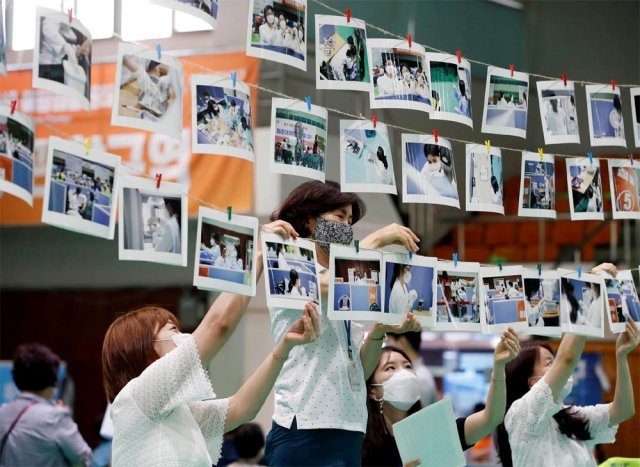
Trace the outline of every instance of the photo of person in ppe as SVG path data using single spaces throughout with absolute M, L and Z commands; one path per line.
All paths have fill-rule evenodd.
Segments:
M 418 297 L 417 291 L 413 289 L 409 289 L 411 281 L 411 266 L 399 263 L 393 264 L 393 271 L 390 282 L 391 288 L 391 292 L 389 302 L 389 313 L 406 313 L 413 310 L 413 306 Z
M 398 347 L 385 346 L 382 350 L 374 372 L 367 380 L 367 407 L 368 415 L 367 428 L 362 447 L 362 466 L 403 466 L 393 433 L 393 424 L 419 411 L 422 407 L 418 378 L 408 355 Z M 492 432 L 503 420 L 506 404 L 505 365 L 517 357 L 520 347 L 517 334 L 510 328 L 502 334 L 494 352 L 494 363 L 485 408 L 467 417 L 458 418 L 456 422 L 460 443 L 463 450 L 469 449 L 477 442 Z
M 436 144 L 423 144 L 424 157 L 427 159 L 419 173 L 419 186 L 421 187 L 422 193 L 431 196 L 435 195 L 454 199 L 458 199 L 458 195 L 457 188 L 450 150 Z
M 181 236 L 180 227 L 181 205 L 181 200 L 177 199 L 165 198 L 163 207 L 166 213 L 160 225 L 153 238 L 153 244 L 154 250 L 158 252 L 177 253 L 181 253 Z

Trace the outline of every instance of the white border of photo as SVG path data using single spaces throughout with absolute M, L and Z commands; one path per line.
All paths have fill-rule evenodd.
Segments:
M 219 0 L 212 0 L 217 2 L 218 10 L 217 14 L 215 17 L 198 8 L 177 0 L 150 0 L 150 3 L 172 9 L 176 11 L 180 11 L 199 19 L 207 23 L 215 29 L 217 26 L 217 18 L 220 12 Z
M 472 143 L 465 146 L 466 151 L 465 169 L 466 167 L 466 185 L 465 189 L 466 207 L 466 211 L 490 212 L 504 215 L 504 173 L 502 170 L 502 181 L 501 185 L 502 193 L 502 204 L 472 202 L 470 196 L 471 191 L 469 189 L 472 183 L 473 172 L 469 170 L 473 153 L 481 153 L 489 156 L 491 166 L 491 156 L 496 156 L 500 158 L 500 164 L 502 169 L 502 160 L 501 149 L 492 147 L 490 149 L 490 153 L 488 153 L 486 145 L 476 144 Z
M 631 104 L 632 114 L 631 112 L 635 147 L 640 148 L 640 104 L 636 106 L 636 96 L 640 103 L 640 87 L 630 88 L 630 94 Z
M 463 67 L 469 71 L 469 76 L 471 76 L 471 67 L 469 61 L 461 57 L 461 62 L 458 64 L 458 57 L 455 55 L 440 53 L 434 53 L 428 52 L 426 55 L 426 62 L 429 68 L 429 85 L 432 91 L 433 89 L 433 85 L 431 75 L 431 62 L 454 63 L 458 68 Z M 450 112 L 432 110 L 430 113 L 430 119 L 437 120 L 451 121 L 463 124 L 473 129 L 473 118 L 472 104 L 473 100 L 469 98 L 469 108 L 471 111 L 471 117 L 467 117 L 456 113 Z M 465 84 L 469 91 L 471 92 L 472 82 Z
M 457 331 L 482 332 L 482 312 L 480 306 L 480 293 L 479 286 L 481 288 L 480 263 L 476 262 L 466 262 L 458 261 L 456 266 L 453 261 L 438 261 L 436 271 L 436 292 L 435 296 L 436 304 L 436 309 L 434 314 L 432 323 L 430 327 L 436 331 Z M 457 276 L 465 275 L 476 276 L 476 284 L 475 293 L 477 310 L 480 320 L 478 323 L 459 323 L 455 321 L 447 322 L 440 322 L 437 320 L 438 304 L 437 300 L 438 276 L 440 272 L 453 273 Z
M 523 151 L 522 156 L 520 180 L 520 186 L 518 202 L 518 217 L 542 217 L 552 219 L 557 219 L 557 205 L 555 209 L 524 208 L 522 205 L 524 185 L 524 179 L 525 161 L 540 161 L 540 154 L 527 151 Z M 554 173 L 553 177 L 554 181 L 554 190 L 553 194 L 554 200 L 557 200 L 557 185 L 555 165 L 555 155 L 543 153 L 542 161 L 545 163 L 552 163 L 554 166 Z
M 6 52 L 7 42 L 5 33 L 4 20 L 4 9 L 3 2 L 4 1 L 0 0 L 0 31 L 2 42 L 2 47 L 0 50 L 0 74 L 6 77 L 7 76 L 6 57 Z
M 130 176 L 124 176 L 120 184 L 120 205 L 118 211 L 119 237 L 119 260 L 144 261 L 186 267 L 187 263 L 188 243 L 188 200 L 187 185 L 162 181 L 158 189 L 157 182 L 153 179 Z M 177 253 L 160 252 L 129 249 L 124 249 L 124 219 L 123 192 L 125 188 L 138 189 L 153 196 L 164 197 L 181 198 L 181 252 Z
M 590 139 L 590 145 L 594 147 L 611 146 L 627 147 L 626 140 L 626 132 L 624 137 L 595 137 L 593 129 L 593 117 L 591 107 L 592 94 L 600 92 L 604 92 L 616 94 L 621 99 L 621 95 L 620 88 L 611 89 L 611 84 L 607 85 L 603 84 L 598 84 L 594 85 L 585 85 L 585 89 L 588 117 L 588 128 Z M 621 124 L 624 131 L 624 120 L 622 117 Z
M 258 251 L 258 242 L 259 223 L 257 218 L 253 217 L 232 214 L 230 221 L 227 213 L 200 206 L 199 209 L 195 253 L 193 285 L 199 289 L 204 290 L 228 292 L 254 297 L 256 293 L 256 259 Z M 200 242 L 202 230 L 202 224 L 205 219 L 224 226 L 223 228 L 234 231 L 234 227 L 248 228 L 253 230 L 253 251 L 251 275 L 251 284 L 242 284 L 220 279 L 199 276 L 200 254 Z
M 618 209 L 618 196 L 624 196 L 625 191 L 620 193 L 615 189 L 616 185 L 614 182 L 613 167 L 635 169 L 635 175 L 640 169 L 640 161 L 633 161 L 633 165 L 628 159 L 608 159 L 608 167 L 610 187 L 612 211 L 612 219 L 640 219 L 640 189 L 638 185 L 640 181 L 636 175 L 635 183 L 636 188 L 635 201 L 636 206 L 634 211 L 623 211 Z
M 71 231 L 95 236 L 107 239 L 114 239 L 116 219 L 116 208 L 118 204 L 121 160 L 119 156 L 91 149 L 87 154 L 84 146 L 78 142 L 65 140 L 50 135 L 48 143 L 42 210 L 42 222 Z M 64 152 L 90 162 L 93 162 L 112 167 L 114 171 L 109 218 L 109 227 L 76 216 L 50 211 L 48 207 L 50 195 L 54 152 L 56 150 Z
M 510 327 L 519 332 L 529 327 L 526 315 L 526 300 L 524 292 L 524 283 L 522 275 L 523 271 L 523 266 L 517 266 L 503 266 L 502 269 L 493 266 L 487 267 L 480 267 L 479 281 L 480 283 L 481 299 L 479 300 L 480 308 L 480 317 L 483 333 L 500 333 Z M 519 276 L 522 289 L 522 297 L 514 300 L 521 300 L 523 304 L 524 321 L 519 320 L 514 322 L 493 324 L 488 324 L 487 317 L 488 310 L 487 295 L 487 290 L 485 290 L 484 278 L 504 277 L 502 276 Z
M 579 126 L 576 105 L 576 120 L 575 124 L 578 132 L 574 135 L 556 135 L 550 134 L 547 130 L 545 122 L 545 109 L 543 102 L 542 91 L 571 91 L 573 94 L 574 102 L 578 103 L 575 94 L 575 87 L 573 81 L 567 81 L 565 85 L 563 80 L 551 80 L 549 81 L 537 81 L 536 83 L 541 122 L 544 137 L 545 145 L 562 144 L 580 144 Z
M 616 278 L 606 271 L 602 273 L 604 288 L 604 311 L 608 318 L 609 328 L 612 333 L 616 334 L 624 332 L 626 327 L 626 322 L 613 323 L 611 316 L 611 311 L 609 308 L 609 295 L 605 280 L 614 280 L 618 285 L 621 280 L 631 280 L 633 283 L 633 278 L 630 270 L 622 270 L 617 273 Z M 622 292 L 621 294 L 621 306 L 624 314 L 626 309 L 628 316 L 628 308 Z
M 558 271 L 554 270 L 541 271 L 541 274 L 529 269 L 523 268 L 522 275 L 524 288 L 524 283 L 527 279 L 542 280 L 553 280 L 557 281 L 558 291 L 559 295 L 558 300 L 558 326 L 529 326 L 519 332 L 529 335 L 535 335 L 553 337 L 559 337 L 562 335 L 561 320 L 561 312 L 560 297 L 561 293 L 560 284 L 560 275 Z M 525 310 L 529 315 L 530 304 L 526 297 L 526 287 L 525 289 Z
M 35 154 L 35 124 L 33 119 L 24 113 L 16 109 L 12 115 L 10 107 L 4 105 L 0 105 L 0 115 L 5 116 L 14 120 L 22 126 L 32 130 L 34 145 L 31 149 L 32 169 L 32 193 L 9 180 L 0 178 L 0 192 L 7 193 L 12 195 L 26 202 L 29 206 L 33 207 L 33 191 L 35 188 L 35 177 L 34 175 L 36 167 Z M 7 155 L 6 157 L 13 159 L 13 156 L 9 152 L 9 144 L 8 140 L 5 144 Z
M 568 194 L 571 221 L 582 220 L 604 220 L 604 195 L 602 187 L 602 179 L 599 159 L 592 158 L 591 161 L 587 158 L 565 158 L 566 162 L 566 170 Z M 598 175 L 599 177 L 598 184 L 600 192 L 600 198 L 602 202 L 601 210 L 594 212 L 575 212 L 573 193 L 572 178 L 570 172 L 570 167 L 582 165 L 583 164 L 591 164 L 598 169 Z
M 529 107 L 528 99 L 530 83 L 529 82 L 529 74 L 515 71 L 511 77 L 511 70 L 492 66 L 487 66 L 487 77 L 485 91 L 485 98 L 483 108 L 483 112 L 481 133 L 515 136 L 526 139 L 528 111 Z M 491 76 L 497 76 L 499 77 L 527 82 L 527 100 L 525 122 L 525 128 L 523 129 L 500 125 L 490 125 L 486 123 Z
M 571 323 L 569 315 L 570 311 L 567 308 L 568 300 L 562 298 L 566 296 L 561 284 L 561 325 L 562 331 L 578 335 L 603 338 L 604 336 L 604 313 L 606 312 L 605 303 L 605 299 L 606 293 L 604 281 L 602 276 L 583 272 L 580 277 L 576 271 L 568 274 L 561 274 L 561 279 L 573 279 L 585 282 L 589 282 L 600 286 L 600 295 L 598 299 L 601 303 L 600 327 L 596 328 L 592 326 L 575 324 Z

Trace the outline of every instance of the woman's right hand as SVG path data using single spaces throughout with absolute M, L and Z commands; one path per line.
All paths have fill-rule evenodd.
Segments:
M 501 338 L 494 352 L 494 366 L 504 367 L 509 362 L 516 358 L 520 350 L 520 344 L 516 332 L 510 327 L 502 333 Z
M 614 278 L 617 274 L 617 268 L 614 264 L 610 263 L 602 263 L 592 269 L 590 273 L 599 275 L 603 272 L 607 272 L 611 274 Z
M 295 241 L 299 236 L 299 235 L 290 223 L 282 220 L 276 220 L 276 221 L 266 224 L 261 227 L 261 232 L 270 233 L 275 233 L 281 235 L 285 239 L 292 237 Z
M 419 249 L 417 244 L 420 240 L 410 229 L 398 224 L 394 223 L 374 232 L 363 239 L 360 245 L 364 248 L 377 249 L 393 244 L 402 245 L 409 251 L 416 253 Z
M 309 301 L 305 303 L 303 311 L 303 316 L 291 325 L 289 329 L 285 334 L 282 342 L 285 347 L 287 352 L 295 346 L 312 342 L 316 340 L 320 333 L 320 323 L 318 315 L 317 306 L 315 303 Z

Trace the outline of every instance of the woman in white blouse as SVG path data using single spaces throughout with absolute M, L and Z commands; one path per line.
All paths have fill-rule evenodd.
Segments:
M 291 350 L 297 345 L 315 341 L 320 331 L 317 309 L 313 303 L 306 302 L 302 317 L 287 327 L 283 337 L 269 356 L 243 386 L 228 399 L 217 399 L 205 368 L 230 336 L 246 308 L 249 298 L 224 292 L 216 300 L 193 334 L 180 334 L 176 317 L 167 310 L 152 306 L 139 309 L 117 318 L 106 333 L 102 351 L 103 379 L 108 398 L 112 405 L 111 413 L 114 425 L 113 449 L 112 453 L 113 465 L 130 465 L 141 466 L 172 465 L 209 467 L 217 462 L 220 455 L 223 434 L 254 418 L 266 399 Z M 260 250 L 255 265 L 261 269 L 262 262 Z
M 638 329 L 634 321 L 628 321 L 625 332 L 620 334 L 616 343 L 617 374 L 614 399 L 611 403 L 585 407 L 565 406 L 562 402 L 572 390 L 572 373 L 580 360 L 586 337 L 568 334 L 563 338 L 555 358 L 546 344 L 537 343 L 523 347 L 518 357 L 506 366 L 507 394 L 507 412 L 503 424 L 497 428 L 497 444 L 501 462 L 505 466 L 597 466 L 592 451 L 593 445 L 614 442 L 618 424 L 634 416 L 634 398 L 627 356 L 638 344 Z M 595 268 L 592 272 L 597 273 L 607 269 L 615 276 L 616 266 L 606 263 Z

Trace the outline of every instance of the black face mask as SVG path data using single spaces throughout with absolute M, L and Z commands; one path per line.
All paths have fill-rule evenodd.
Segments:
M 316 217 L 316 228 L 312 238 L 319 243 L 320 248 L 328 255 L 330 255 L 330 244 L 333 243 L 344 245 L 349 245 L 353 239 L 353 232 L 352 225 L 348 223 L 337 222 L 328 220 L 320 217 Z

